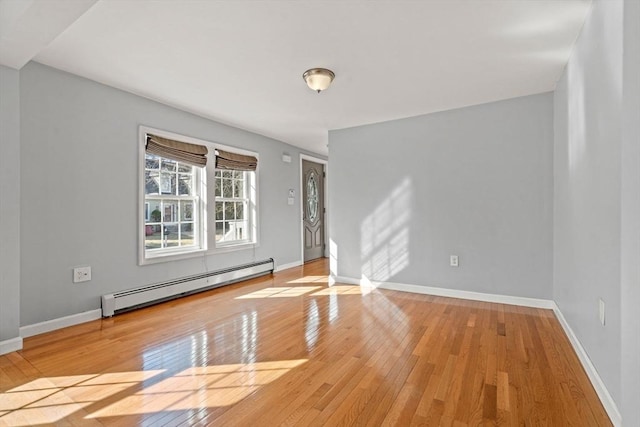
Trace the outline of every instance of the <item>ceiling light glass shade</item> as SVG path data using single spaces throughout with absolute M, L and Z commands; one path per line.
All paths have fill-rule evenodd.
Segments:
M 313 90 L 317 91 L 318 93 L 323 90 L 327 89 L 335 77 L 335 74 L 330 70 L 323 68 L 314 68 L 308 70 L 304 72 L 303 77 L 309 87 Z

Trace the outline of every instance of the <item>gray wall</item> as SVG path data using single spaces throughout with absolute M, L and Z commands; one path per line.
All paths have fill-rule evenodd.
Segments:
M 622 394 L 622 416 L 626 426 L 640 426 L 640 256 L 640 2 L 636 0 L 624 0 L 624 10 L 623 89 L 623 108 L 621 198 L 622 205 L 621 228 L 621 301 L 621 349 L 622 357 L 620 367 Z
M 623 85 L 622 76 L 622 0 L 596 2 L 576 44 L 570 60 L 555 92 L 554 212 L 554 299 L 585 349 L 615 401 L 620 403 L 621 313 L 621 123 Z M 606 326 L 600 324 L 598 314 L 598 298 L 604 299 L 606 306 Z
M 21 273 L 21 326 L 27 325 L 99 308 L 102 294 L 271 257 L 280 265 L 300 261 L 300 213 L 297 205 L 287 206 L 288 188 L 294 188 L 299 196 L 299 150 L 283 143 L 195 116 L 140 97 L 35 63 L 30 63 L 20 71 L 21 108 L 22 202 L 21 241 L 22 264 Z M 138 134 L 139 124 L 258 152 L 259 156 L 260 246 L 255 249 L 144 266 L 137 266 Z M 92 281 L 84 283 L 72 283 L 72 267 L 83 265 L 92 266 Z M 280 158 L 285 151 L 293 156 L 294 162 L 284 163 Z
M 0 341 L 16 338 L 19 334 L 20 298 L 20 126 L 19 73 L 15 70 L 0 65 L 0 216 L 3 225 L 2 234 L 0 238 Z
M 363 274 L 368 280 L 430 286 L 515 296 L 552 299 L 552 177 L 553 129 L 552 94 L 548 93 L 417 117 L 329 132 L 329 190 L 331 210 L 330 238 L 337 253 L 337 275 L 359 279 Z M 460 267 L 449 267 L 449 254 L 459 255 Z

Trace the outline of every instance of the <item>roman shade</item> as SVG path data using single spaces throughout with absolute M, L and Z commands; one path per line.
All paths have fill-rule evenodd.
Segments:
M 146 152 L 154 155 L 199 167 L 206 166 L 208 149 L 204 146 L 165 138 L 150 134 L 147 134 Z
M 218 169 L 244 171 L 256 171 L 258 159 L 253 156 L 243 155 L 222 150 L 216 148 L 216 168 Z

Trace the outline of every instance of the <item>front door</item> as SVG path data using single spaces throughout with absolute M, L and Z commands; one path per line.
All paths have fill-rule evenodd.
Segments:
M 324 190 L 323 186 L 324 180 L 324 165 L 302 159 L 303 186 L 303 222 L 304 244 L 304 262 L 325 256 L 324 255 Z

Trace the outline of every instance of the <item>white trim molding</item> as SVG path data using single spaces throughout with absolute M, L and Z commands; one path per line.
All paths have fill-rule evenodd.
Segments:
M 618 408 L 603 381 L 589 357 L 586 351 L 580 342 L 559 308 L 554 302 L 553 310 L 558 320 L 566 334 L 592 384 L 610 419 L 614 426 L 619 427 L 622 425 L 622 417 Z
M 23 349 L 23 337 L 17 337 L 6 340 L 0 341 L 0 355 L 8 354 L 9 353 Z
M 358 285 L 364 287 L 376 288 L 430 295 L 462 299 L 522 306 L 547 309 L 554 309 L 555 303 L 551 300 L 484 293 L 427 286 L 416 285 L 391 282 L 381 282 L 371 281 L 364 277 L 357 279 L 340 276 L 333 277 L 335 282 Z
M 303 265 L 303 261 L 299 260 L 294 262 L 275 266 L 277 267 L 274 270 L 274 272 L 278 272 L 286 269 L 298 267 Z
M 21 327 L 20 328 L 20 336 L 25 338 L 37 335 L 59 329 L 87 322 L 99 319 L 102 317 L 102 313 L 100 309 L 96 309 L 59 318 Z

